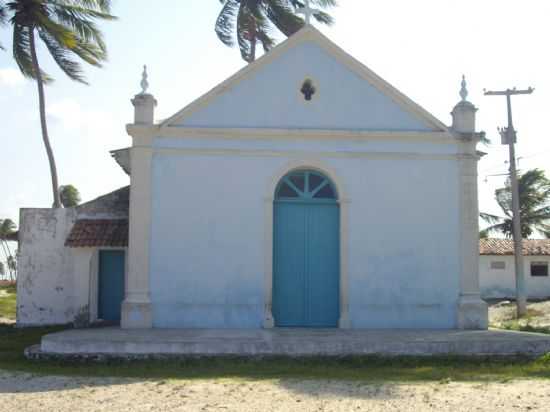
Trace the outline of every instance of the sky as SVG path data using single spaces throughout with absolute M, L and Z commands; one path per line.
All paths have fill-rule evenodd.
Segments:
M 458 101 L 461 76 L 465 74 L 468 82 L 469 98 L 478 108 L 478 129 L 485 131 L 492 144 L 478 148 L 488 154 L 479 162 L 479 186 L 480 210 L 498 215 L 499 209 L 494 199 L 494 190 L 503 185 L 507 168 L 507 147 L 501 145 L 497 127 L 507 125 L 505 98 L 483 97 L 483 89 L 536 88 L 533 95 L 513 98 L 514 120 L 518 135 L 517 153 L 520 169 L 543 168 L 550 177 L 550 145 L 545 124 L 550 98 L 550 59 L 548 51 L 550 2 L 535 0 L 463 0 L 459 2 L 448 0 L 386 0 L 382 1 L 340 0 L 339 7 L 331 11 L 336 21 L 334 27 L 316 26 L 341 47 L 445 123 L 451 124 L 450 112 Z M 85 67 L 89 87 L 70 81 L 57 69 L 42 47 L 38 53 L 42 67 L 57 79 L 46 91 L 49 131 L 57 162 L 60 184 L 73 184 L 80 190 L 83 200 L 89 200 L 128 184 L 129 179 L 109 155 L 110 150 L 129 146 L 131 142 L 124 126 L 132 121 L 133 108 L 129 100 L 140 91 L 139 83 L 143 64 L 148 64 L 150 90 L 158 100 L 157 119 L 169 117 L 244 66 L 237 48 L 226 48 L 214 34 L 214 23 L 221 6 L 218 0 L 115 0 L 113 12 L 120 20 L 101 24 L 109 50 L 109 61 L 100 69 Z M 52 202 L 50 176 L 39 124 L 37 91 L 34 83 L 21 77 L 9 51 L 11 44 L 10 27 L 0 28 L 0 42 L 9 50 L 0 54 L 0 151 L 2 155 L 2 193 L 0 197 L 0 217 L 18 221 L 18 209 L 22 207 L 50 207 Z

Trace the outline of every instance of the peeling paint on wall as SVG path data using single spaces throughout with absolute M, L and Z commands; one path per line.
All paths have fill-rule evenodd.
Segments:
M 17 326 L 25 326 L 51 324 L 63 324 L 73 321 L 75 311 L 74 307 L 76 303 L 72 293 L 74 282 L 74 259 L 71 251 L 63 246 L 66 237 L 76 217 L 76 212 L 72 209 L 22 209 L 20 219 L 20 251 L 17 305 Z

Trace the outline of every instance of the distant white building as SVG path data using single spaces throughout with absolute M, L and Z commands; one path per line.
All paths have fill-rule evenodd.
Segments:
M 480 286 L 482 297 L 486 299 L 503 298 L 513 298 L 516 294 L 514 270 L 513 241 L 509 239 L 480 239 L 480 257 L 479 264 Z M 545 298 L 550 297 L 550 278 L 549 274 L 550 256 L 550 239 L 542 240 L 524 240 L 523 244 L 524 264 L 524 269 L 528 298 Z

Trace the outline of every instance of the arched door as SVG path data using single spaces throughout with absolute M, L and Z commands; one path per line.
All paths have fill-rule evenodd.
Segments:
M 339 285 L 340 281 L 339 242 L 339 226 L 340 214 L 335 187 L 329 179 L 318 172 L 306 170 L 299 170 L 289 174 L 283 178 L 276 189 L 274 205 L 273 302 L 273 313 L 276 327 L 337 327 L 339 316 Z

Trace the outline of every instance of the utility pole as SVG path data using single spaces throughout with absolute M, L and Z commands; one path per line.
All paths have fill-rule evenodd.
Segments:
M 525 316 L 527 313 L 527 301 L 525 283 L 525 278 L 523 261 L 522 240 L 519 191 L 517 171 L 516 164 L 515 149 L 514 145 L 517 139 L 517 135 L 513 125 L 512 113 L 511 96 L 518 95 L 532 94 L 534 89 L 530 87 L 526 90 L 509 89 L 502 91 L 485 91 L 485 96 L 506 96 L 507 101 L 508 123 L 508 127 L 499 129 L 503 144 L 509 146 L 510 168 L 510 177 L 512 196 L 512 218 L 515 266 L 517 317 Z

